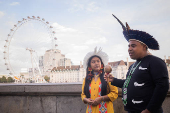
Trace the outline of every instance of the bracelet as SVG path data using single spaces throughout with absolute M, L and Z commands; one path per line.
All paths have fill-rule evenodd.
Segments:
M 104 97 L 102 95 L 102 99 L 104 102 Z

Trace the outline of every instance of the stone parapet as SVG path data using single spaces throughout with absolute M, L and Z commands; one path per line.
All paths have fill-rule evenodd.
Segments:
M 2 113 L 85 113 L 86 109 L 86 104 L 83 103 L 80 96 L 81 92 L 82 84 L 80 83 L 73 84 L 69 83 L 71 84 L 0 84 L 0 109 Z M 115 113 L 127 113 L 124 110 L 121 98 L 121 89 L 119 89 L 119 97 L 113 102 L 114 106 Z M 170 91 L 169 91 L 165 100 L 163 104 L 164 113 L 169 113 L 170 109 L 169 107 L 170 101 Z

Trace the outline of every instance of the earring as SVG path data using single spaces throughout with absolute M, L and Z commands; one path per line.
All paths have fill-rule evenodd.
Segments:
M 88 73 L 88 78 L 90 81 L 93 75 L 91 74 L 92 70 L 92 68 L 90 67 L 88 67 L 89 75 Z
M 104 67 L 102 63 L 101 65 L 101 69 L 105 68 Z
M 88 71 L 90 71 L 91 73 L 92 69 L 91 67 L 90 67 L 88 67 Z
M 102 63 L 101 65 L 101 69 L 99 71 L 100 74 L 102 74 L 103 70 L 102 70 L 104 67 Z

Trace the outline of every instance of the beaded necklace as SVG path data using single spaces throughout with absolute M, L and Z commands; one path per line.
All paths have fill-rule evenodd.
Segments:
M 94 77 L 97 77 L 101 74 L 98 72 L 93 74 L 97 75 Z
M 141 60 L 136 66 L 135 68 L 133 63 L 133 65 L 126 80 L 125 81 L 123 87 L 123 98 L 122 98 L 124 106 L 128 105 L 127 104 L 127 88 L 131 79 L 132 75 L 138 66 L 141 62 Z M 134 67 L 134 68 L 133 69 L 133 67 Z

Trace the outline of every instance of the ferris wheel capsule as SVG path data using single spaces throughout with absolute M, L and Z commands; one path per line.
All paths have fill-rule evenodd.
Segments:
M 23 20 L 26 20 L 24 17 Z
M 46 23 L 49 24 L 48 20 Z
M 8 46 L 5 45 L 4 47 L 6 48 Z
M 6 59 L 6 57 L 3 58 Z
M 21 23 L 21 21 L 18 21 L 18 23 Z
M 56 36 L 54 39 L 57 40 Z
M 42 18 L 43 21 L 46 21 L 44 20 L 46 19 Z
M 56 43 L 55 46 L 58 46 Z
M 27 18 L 30 19 L 29 15 Z
M 15 30 L 11 29 L 9 30 L 13 31 Z
M 4 40 L 7 42 L 8 42 L 8 40 Z
M 50 28 L 53 28 L 51 25 Z
M 6 69 L 9 70 L 9 68 Z
M 10 36 L 10 34 L 7 35 Z
M 51 32 L 55 34 L 56 32 L 55 31 Z
M 8 65 L 6 62 L 5 65 Z
M 34 18 L 35 18 L 35 16 L 31 16 Z
M 41 19 L 39 18 L 41 17 L 37 16 L 38 19 Z
M 6 53 L 6 51 L 2 52 L 5 53 Z
M 8 73 L 11 75 L 13 75 L 13 73 Z
M 17 25 L 13 25 L 16 27 L 17 27 Z

